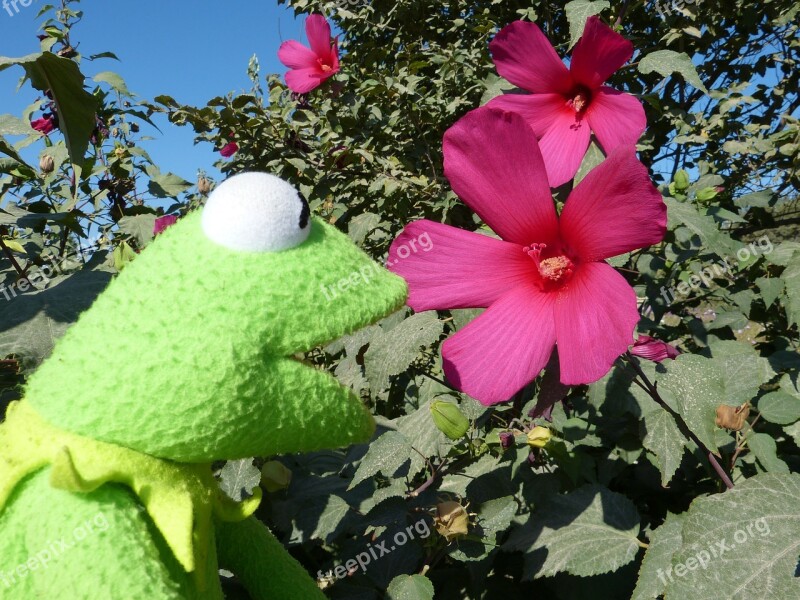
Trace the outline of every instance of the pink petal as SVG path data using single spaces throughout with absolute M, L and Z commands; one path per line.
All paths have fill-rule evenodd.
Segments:
M 515 21 L 502 29 L 494 38 L 489 46 L 492 57 L 499 74 L 513 84 L 534 93 L 568 93 L 573 85 L 568 71 L 550 42 L 537 25 L 529 22 Z
M 595 91 L 586 113 L 586 117 L 604 152 L 608 154 L 621 145 L 635 145 L 646 128 L 647 122 L 644 109 L 640 101 L 632 95 L 604 86 Z
M 330 26 L 324 16 L 317 14 L 312 14 L 307 17 L 305 23 L 306 34 L 312 50 L 318 58 L 326 58 L 330 55 L 331 41 L 331 31 Z
M 305 68 L 301 69 L 290 70 L 286 73 L 285 78 L 288 87 L 294 92 L 300 94 L 307 93 L 318 87 L 330 75 L 326 74 L 322 74 L 318 68 Z
M 635 342 L 630 351 L 633 355 L 656 362 L 660 362 L 667 359 L 675 359 L 681 352 L 665 342 L 656 339 L 646 335 L 640 335 Z
M 444 138 L 444 171 L 455 193 L 504 239 L 524 246 L 533 243 L 552 243 L 557 237 L 558 227 L 554 203 L 548 185 L 544 163 L 534 133 L 520 116 L 483 107 L 468 113 L 446 132 Z
M 491 100 L 486 106 L 518 114 L 524 119 L 533 130 L 537 138 L 542 138 L 566 105 L 566 99 L 561 94 L 504 94 Z
M 279 60 L 287 67 L 291 69 L 297 69 L 310 68 L 318 66 L 317 57 L 312 50 L 295 40 L 289 40 L 281 44 L 278 53 Z
M 154 235 L 158 235 L 164 232 L 168 228 L 176 223 L 178 219 L 176 215 L 167 215 L 156 218 L 154 224 Z
M 550 187 L 556 188 L 570 180 L 574 177 L 579 168 L 590 142 L 591 131 L 587 120 L 578 116 L 572 108 L 565 106 L 557 113 L 553 113 L 554 119 L 550 128 L 539 141 L 541 152 L 545 162 Z
M 577 256 L 585 261 L 600 260 L 658 243 L 662 240 L 666 230 L 667 210 L 660 194 L 651 181 L 646 167 L 637 160 L 633 147 L 619 147 L 604 161 L 590 172 L 571 193 L 561 214 L 560 223 L 562 238 Z
M 427 220 L 409 223 L 392 244 L 387 265 L 390 270 L 406 279 L 410 290 L 408 304 L 416 311 L 439 309 L 487 307 L 511 289 L 530 280 L 533 263 L 519 245 Z
M 626 351 L 633 338 L 633 331 L 639 319 L 635 292 L 623 277 L 607 264 L 602 262 L 581 264 L 569 282 L 558 294 L 558 300 L 555 306 L 555 322 L 562 383 L 566 385 L 576 385 L 590 383 L 599 379 L 609 371 L 617 357 Z
M 510 291 L 464 328 L 446 340 L 442 347 L 443 367 L 447 378 L 459 389 L 474 397 L 487 406 L 508 400 L 517 392 L 534 379 L 547 363 L 555 341 L 555 331 L 553 315 L 556 294 L 543 294 L 534 285 L 524 285 Z
M 571 74 L 574 80 L 592 89 L 598 88 L 603 83 L 616 71 L 632 57 L 634 48 L 633 44 L 604 24 L 596 15 L 587 20 L 583 34 L 573 50 L 570 68 Z

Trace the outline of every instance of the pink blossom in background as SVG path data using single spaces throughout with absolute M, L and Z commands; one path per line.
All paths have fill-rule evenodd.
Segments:
M 486 311 L 444 342 L 442 352 L 445 373 L 450 382 L 485 405 L 506 401 L 540 374 L 557 345 L 561 382 L 566 385 L 589 383 L 601 378 L 632 343 L 634 327 L 639 320 L 635 291 L 604 259 L 660 242 L 666 230 L 666 206 L 643 165 L 636 158 L 633 146 L 619 147 L 573 189 L 559 218 L 548 186 L 544 162 L 534 133 L 519 115 L 483 107 L 466 115 L 447 132 L 444 139 L 445 173 L 454 191 L 501 239 L 426 220 L 410 223 L 392 244 L 388 262 L 392 271 L 406 278 L 410 289 L 409 304 L 415 311 L 488 307 Z M 397 250 L 426 233 L 431 239 L 431 251 L 399 256 Z
M 168 228 L 176 223 L 179 217 L 172 215 L 166 215 L 161 217 L 156 218 L 154 225 L 154 235 L 158 235 L 164 232 Z
M 660 362 L 668 358 L 675 359 L 681 352 L 665 342 L 656 339 L 646 335 L 640 335 L 631 348 L 631 354 L 643 358 L 656 362 Z
M 56 125 L 55 120 L 52 116 L 48 117 L 47 116 L 31 121 L 31 127 L 44 135 L 46 135 L 50 133 L 56 129 Z
M 230 142 L 222 147 L 219 151 L 223 157 L 228 158 L 234 155 L 239 149 L 238 145 L 234 142 Z
M 513 84 L 525 90 L 531 94 L 506 94 L 493 99 L 488 106 L 520 114 L 534 130 L 542 153 L 551 187 L 558 187 L 574 177 L 588 148 L 592 131 L 606 154 L 613 152 L 617 147 L 634 145 L 646 128 L 646 117 L 642 104 L 633 96 L 603 85 L 608 78 L 632 57 L 633 45 L 593 16 L 587 20 L 583 34 L 573 50 L 569 70 L 564 64 L 547 38 L 535 23 L 516 21 L 500 31 L 490 44 L 490 51 L 499 74 Z
M 309 42 L 310 48 L 295 40 L 286 41 L 281 46 L 278 53 L 279 60 L 290 69 L 285 76 L 287 86 L 295 93 L 304 94 L 313 90 L 340 70 L 337 39 L 332 40 L 330 25 L 322 15 L 312 14 L 307 17 L 305 23 L 306 34 Z

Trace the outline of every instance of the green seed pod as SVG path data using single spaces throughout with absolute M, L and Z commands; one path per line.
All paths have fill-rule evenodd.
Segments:
M 676 190 L 681 192 L 687 190 L 690 184 L 689 175 L 686 171 L 681 169 L 682 170 L 677 171 L 674 178 L 675 188 Z
M 463 437 L 469 429 L 469 421 L 462 413 L 457 405 L 451 402 L 435 400 L 430 404 L 430 410 L 436 427 L 446 435 L 450 440 L 457 440 Z
M 550 440 L 552 436 L 551 432 L 548 428 L 540 426 L 535 426 L 527 433 L 527 442 L 530 447 L 541 448 L 545 447 Z
M 288 488 L 292 478 L 292 472 L 279 461 L 269 461 L 263 465 L 261 471 L 262 475 L 261 482 L 266 491 L 271 493 Z

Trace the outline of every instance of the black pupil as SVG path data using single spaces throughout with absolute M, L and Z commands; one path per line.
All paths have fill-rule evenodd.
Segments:
M 299 225 L 300 229 L 304 229 L 308 225 L 310 214 L 310 208 L 307 200 L 302 193 L 297 192 L 302 203 L 302 207 L 299 221 Z

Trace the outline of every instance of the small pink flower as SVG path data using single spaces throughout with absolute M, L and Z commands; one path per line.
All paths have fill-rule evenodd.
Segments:
M 502 95 L 489 102 L 490 106 L 521 114 L 533 129 L 539 142 L 551 187 L 558 187 L 574 177 L 588 148 L 592 131 L 606 155 L 618 147 L 634 145 L 647 126 L 643 105 L 633 96 L 603 85 L 608 78 L 632 57 L 633 45 L 593 16 L 587 20 L 583 34 L 573 50 L 569 70 L 564 64 L 549 41 L 536 24 L 517 20 L 500 31 L 490 44 L 490 51 L 499 74 L 513 84 L 532 93 L 528 95 L 512 94 Z
M 646 335 L 640 335 L 631 348 L 631 354 L 643 358 L 656 362 L 660 362 L 668 358 L 675 359 L 681 352 L 665 342 L 656 339 Z
M 226 158 L 229 158 L 235 154 L 239 149 L 238 145 L 234 142 L 230 142 L 222 147 L 219 151 L 222 156 Z
M 408 303 L 415 311 L 487 307 L 487 311 L 443 342 L 443 368 L 449 381 L 487 406 L 507 400 L 540 374 L 557 346 L 561 384 L 575 385 L 597 381 L 630 346 L 639 317 L 636 294 L 628 283 L 605 259 L 660 242 L 666 230 L 666 206 L 643 165 L 637 160 L 633 146 L 619 147 L 573 189 L 559 217 L 546 178 L 545 165 L 533 131 L 518 114 L 482 108 L 468 114 L 444 134 L 444 172 L 455 192 L 501 239 L 426 220 L 410 223 L 393 243 L 388 257 L 391 270 L 408 280 L 410 292 Z M 429 251 L 409 254 L 408 250 L 422 236 L 429 236 Z
M 313 90 L 340 70 L 338 44 L 337 39 L 331 40 L 331 32 L 330 25 L 322 15 L 312 14 L 307 17 L 305 23 L 306 34 L 311 48 L 309 48 L 294 40 L 286 41 L 281 46 L 278 53 L 279 60 L 290 69 L 285 76 L 288 87 L 295 93 L 304 94 Z
M 54 117 L 50 115 L 31 121 L 31 127 L 44 135 L 46 135 L 50 133 L 56 129 L 56 123 Z
M 176 223 L 179 217 L 172 215 L 166 215 L 161 217 L 156 218 L 154 226 L 154 235 L 158 235 L 164 232 L 168 228 Z

